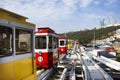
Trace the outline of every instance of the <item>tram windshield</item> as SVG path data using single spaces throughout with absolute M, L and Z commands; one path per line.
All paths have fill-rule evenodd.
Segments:
M 61 40 L 63 41 L 60 41 L 60 46 L 64 46 L 65 45 L 65 41 Z
M 13 41 L 13 30 L 12 29 L 8 27 L 0 26 L 0 57 L 11 55 L 13 54 L 13 44 L 12 46 L 13 42 L 12 39 Z
M 46 42 L 46 36 L 36 36 L 35 41 L 35 48 L 38 49 L 46 49 L 47 46 L 46 45 L 47 40 Z

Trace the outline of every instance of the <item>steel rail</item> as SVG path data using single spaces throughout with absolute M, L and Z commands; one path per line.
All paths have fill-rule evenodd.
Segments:
M 53 69 L 54 68 L 52 68 L 47 70 L 39 76 L 38 75 L 37 80 L 46 80 L 48 76 L 49 76 Z
M 83 63 L 84 66 L 85 64 L 85 67 L 89 73 L 90 75 L 89 79 L 90 77 L 90 80 L 98 79 L 107 80 L 114 80 L 110 77 L 112 76 L 110 76 L 101 68 L 93 61 L 84 53 L 82 57 Z

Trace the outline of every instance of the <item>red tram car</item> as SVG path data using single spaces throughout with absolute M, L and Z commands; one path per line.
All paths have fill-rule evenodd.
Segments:
M 62 54 L 66 54 L 67 52 L 67 41 L 65 37 L 60 37 L 59 40 L 59 53 Z
M 74 44 L 79 45 L 79 42 L 77 41 L 74 42 L 76 43 Z
M 36 32 L 35 33 L 35 46 L 36 60 L 36 64 L 37 68 L 42 68 L 46 69 L 49 68 L 54 67 L 55 63 L 56 65 L 59 59 L 58 46 L 58 36 L 55 32 L 55 31 L 47 27 L 44 28 L 38 28 Z

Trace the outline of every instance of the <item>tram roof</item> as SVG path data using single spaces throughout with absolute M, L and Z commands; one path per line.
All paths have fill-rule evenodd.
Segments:
M 29 18 L 18 14 L 5 9 L 1 8 L 0 9 L 0 10 L 4 10 L 3 11 L 11 13 L 24 18 L 27 19 Z
M 67 39 L 65 37 L 61 36 L 60 35 L 59 39 Z
M 41 27 L 37 29 L 36 33 L 55 33 L 55 31 L 48 27 Z
M 1 8 L 0 9 L 0 18 L 5 19 L 11 21 L 16 22 L 30 26 L 35 27 L 35 24 L 31 23 L 26 21 L 26 19 L 29 19 L 26 17 L 18 14 L 5 9 Z

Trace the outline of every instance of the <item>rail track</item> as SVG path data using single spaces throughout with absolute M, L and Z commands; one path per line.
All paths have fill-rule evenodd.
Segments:
M 81 62 L 80 61 L 80 57 L 77 57 L 79 56 L 75 54 L 71 54 L 69 55 L 65 55 L 63 59 L 60 59 L 59 63 L 57 67 L 45 70 L 40 74 L 38 79 L 36 80 L 84 80 L 84 74 Z
M 102 63 L 93 58 L 91 54 L 89 52 L 85 53 L 88 55 L 90 59 L 91 59 L 99 66 L 109 75 L 111 76 L 113 80 L 120 80 L 120 71 L 118 71 L 110 67 L 109 67 Z M 97 58 L 97 57 L 96 56 L 96 58 Z M 117 66 L 117 65 L 116 64 L 116 66 Z
M 84 53 L 83 52 L 81 57 L 82 59 L 82 64 L 84 64 L 86 69 L 87 74 L 88 73 L 86 77 L 88 77 L 85 79 L 90 80 L 113 80 L 111 76 L 108 75 L 110 74 L 108 74 L 100 67 L 92 60 Z
M 106 72 L 115 80 L 120 80 L 120 71 L 115 70 L 103 64 L 98 61 L 94 61 Z
M 114 79 L 116 80 L 120 80 L 120 78 L 116 79 L 116 78 L 113 79 L 113 75 L 111 78 L 111 74 L 115 73 L 113 72 L 110 74 L 111 71 L 107 72 L 106 70 L 108 69 L 104 70 L 102 69 L 103 67 L 105 69 L 103 65 L 103 64 L 98 63 L 100 62 L 96 62 L 94 61 L 83 52 L 79 53 L 77 52 L 75 53 L 71 52 L 70 54 L 66 54 L 63 58 L 64 59 L 60 59 L 60 60 L 57 67 L 46 70 L 39 76 L 41 77 L 37 79 L 40 80 L 114 80 Z M 102 68 L 101 68 L 101 64 L 102 66 Z M 116 73 L 117 75 L 117 72 Z

